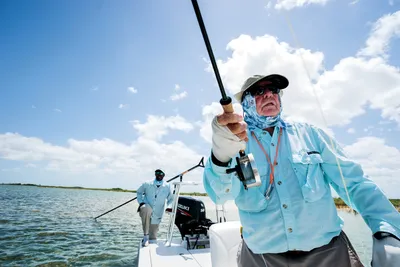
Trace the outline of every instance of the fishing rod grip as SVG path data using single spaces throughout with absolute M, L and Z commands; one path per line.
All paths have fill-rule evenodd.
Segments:
M 223 97 L 220 101 L 220 105 L 221 104 L 225 113 L 233 113 L 234 111 L 232 103 L 232 99 L 228 96 L 224 99 Z
M 222 105 L 223 109 L 225 113 L 233 113 L 234 111 L 232 103 L 231 103 L 227 105 Z

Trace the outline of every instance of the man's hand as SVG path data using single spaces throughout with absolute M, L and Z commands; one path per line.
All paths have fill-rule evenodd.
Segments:
M 240 115 L 235 113 L 223 113 L 223 114 L 216 116 L 217 123 L 221 126 L 225 126 L 229 129 L 231 133 L 235 135 L 241 140 L 248 141 L 247 132 L 246 133 L 247 127 L 247 123 L 243 121 L 243 116 Z
M 243 121 L 243 117 L 241 115 L 233 113 L 224 113 L 215 117 L 212 122 L 212 129 L 213 133 L 212 138 L 212 151 L 214 155 L 219 161 L 223 162 L 227 162 L 231 160 L 240 150 L 244 150 L 246 145 L 246 141 L 248 141 L 247 132 L 247 124 Z
M 137 211 L 138 213 L 144 206 L 145 208 L 145 203 L 140 203 L 138 208 Z

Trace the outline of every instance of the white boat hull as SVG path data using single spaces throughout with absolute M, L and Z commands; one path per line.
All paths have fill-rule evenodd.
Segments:
M 146 247 L 142 247 L 141 243 L 139 244 L 138 267 L 181 267 L 212 267 L 211 261 L 210 248 L 194 249 L 188 250 L 181 245 L 181 239 L 177 239 L 173 239 L 170 246 L 166 246 L 166 240 L 160 240 L 155 244 L 150 244 Z
M 188 182 L 174 182 L 174 200 L 172 206 L 167 232 L 167 236 L 165 240 L 159 240 L 155 243 L 151 243 L 143 248 L 140 241 L 138 253 L 138 267 L 237 267 L 236 258 L 239 245 L 241 241 L 241 225 L 239 221 L 226 222 L 224 208 L 216 207 L 218 222 L 209 224 L 210 220 L 206 219 L 204 204 L 195 203 L 191 200 L 188 202 L 193 204 L 192 207 L 183 205 L 187 202 L 178 203 L 180 192 L 180 186 Z M 183 230 L 183 237 L 179 238 L 173 238 L 174 226 L 177 219 L 179 225 L 185 224 L 190 229 Z M 183 210 L 179 210 L 179 214 L 184 213 L 183 220 L 181 215 L 177 216 L 178 204 Z M 195 220 L 198 220 L 199 226 Z

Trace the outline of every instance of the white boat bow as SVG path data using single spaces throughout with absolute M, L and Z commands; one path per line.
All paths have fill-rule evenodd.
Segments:
M 169 213 L 169 222 L 167 235 L 165 239 L 158 239 L 157 243 L 153 243 L 143 248 L 140 241 L 138 253 L 138 267 L 237 267 L 236 259 L 238 251 L 238 247 L 241 241 L 241 226 L 239 221 L 234 221 L 226 222 L 223 207 L 216 207 L 218 222 L 212 222 L 206 218 L 205 209 L 203 202 L 191 197 L 180 197 L 180 185 L 193 185 L 193 182 L 174 182 L 174 200 L 172 206 L 172 212 Z M 180 237 L 173 238 L 174 223 L 180 231 Z

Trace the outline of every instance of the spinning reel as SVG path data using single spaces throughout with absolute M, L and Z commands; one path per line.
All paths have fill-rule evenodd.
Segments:
M 248 154 L 246 155 L 244 151 L 239 151 L 240 157 L 236 157 L 236 161 L 237 165 L 233 168 L 228 169 L 227 168 L 226 173 L 231 173 L 236 172 L 236 175 L 241 182 L 243 183 L 244 187 L 246 190 L 251 187 L 259 186 L 261 185 L 261 181 L 260 177 L 254 158 L 252 154 Z

